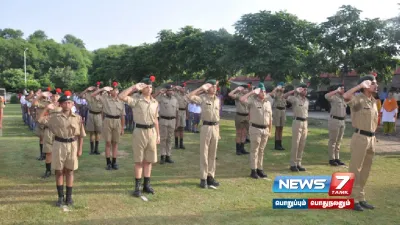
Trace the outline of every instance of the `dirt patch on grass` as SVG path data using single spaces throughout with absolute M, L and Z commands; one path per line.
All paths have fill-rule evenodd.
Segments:
M 129 154 L 129 153 L 125 151 L 121 150 L 120 151 L 119 149 L 117 158 L 125 158 L 130 155 Z M 105 156 L 105 152 L 102 152 L 101 155 L 104 156 Z

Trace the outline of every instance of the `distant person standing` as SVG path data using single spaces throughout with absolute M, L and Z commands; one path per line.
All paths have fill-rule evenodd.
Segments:
M 330 116 L 328 120 L 329 139 L 328 144 L 329 164 L 332 166 L 344 165 L 344 163 L 340 161 L 339 156 L 340 149 L 341 143 L 345 129 L 346 109 L 347 105 L 344 100 L 343 96 L 344 92 L 344 85 L 336 85 L 331 87 L 329 92 L 324 97 L 329 101 L 331 105 Z
M 379 97 L 381 101 L 382 105 L 384 101 L 388 96 L 387 88 L 385 87 L 382 89 L 384 90 L 379 93 Z
M 393 94 L 391 91 L 383 103 L 383 107 L 381 107 L 380 112 L 382 113 L 382 117 L 383 127 L 385 135 L 387 135 L 391 134 L 396 131 L 395 130 L 396 123 L 398 111 L 398 106 L 397 101 L 393 98 Z

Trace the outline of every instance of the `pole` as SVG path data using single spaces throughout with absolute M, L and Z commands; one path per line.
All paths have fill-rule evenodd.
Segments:
M 25 80 L 25 89 L 27 85 L 27 83 L 26 85 L 27 81 L 26 66 L 26 52 L 28 49 L 27 47 L 24 51 L 24 66 Z

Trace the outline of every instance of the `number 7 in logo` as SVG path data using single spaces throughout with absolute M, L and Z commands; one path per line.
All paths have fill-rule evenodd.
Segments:
M 329 192 L 329 196 L 349 196 L 351 195 L 354 182 L 354 174 L 352 173 L 347 173 L 337 172 L 332 174 L 332 175 Z

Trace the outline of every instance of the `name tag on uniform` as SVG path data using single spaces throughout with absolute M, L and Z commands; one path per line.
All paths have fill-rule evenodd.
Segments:
M 260 109 L 263 107 L 256 107 Z
M 364 109 L 371 109 L 368 107 L 364 107 Z
M 206 105 L 212 105 L 210 103 L 206 103 Z

